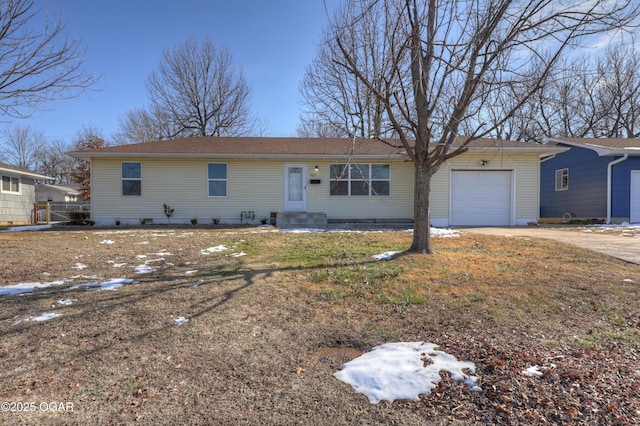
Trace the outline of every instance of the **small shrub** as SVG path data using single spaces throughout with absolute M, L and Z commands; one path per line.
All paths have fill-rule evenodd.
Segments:
M 90 212 L 85 210 L 77 210 L 73 211 L 69 212 L 70 223 L 73 225 L 83 225 L 87 224 L 87 220 L 89 220 L 90 214 Z
M 170 224 L 171 218 L 173 216 L 174 212 L 174 208 L 172 208 L 168 205 L 167 204 L 163 204 L 164 209 L 164 213 L 167 217 Z
M 197 217 L 195 217 L 191 219 L 191 224 L 195 226 L 196 225 L 198 224 L 198 220 Z
M 214 225 L 219 225 L 220 223 L 220 219 L 219 217 L 217 218 L 213 218 L 212 221 Z

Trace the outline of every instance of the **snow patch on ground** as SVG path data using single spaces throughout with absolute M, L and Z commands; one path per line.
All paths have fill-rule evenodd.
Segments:
M 36 317 L 31 318 L 30 320 L 39 322 L 46 321 L 53 319 L 62 315 L 63 314 L 53 313 L 44 313 Z
M 138 283 L 132 279 L 122 278 L 113 278 L 104 282 L 100 282 L 86 283 L 75 285 L 69 288 L 69 290 L 73 290 L 81 288 L 85 288 L 87 290 L 93 290 L 97 289 L 102 290 L 114 290 L 120 287 L 124 284 L 133 284 Z
M 4 232 L 13 232 L 32 231 L 37 231 L 47 229 L 49 229 L 53 226 L 50 224 L 46 225 L 38 225 L 24 226 L 12 227 L 5 230 Z
M 229 249 L 226 246 L 222 245 L 218 245 L 218 246 L 206 248 L 201 250 L 201 254 L 206 255 L 208 255 L 212 253 L 225 251 Z
M 428 395 L 437 385 L 441 380 L 440 371 L 449 371 L 453 380 L 466 382 L 471 391 L 483 391 L 476 383 L 478 378 L 467 373 L 465 371 L 475 372 L 475 364 L 469 361 L 459 361 L 453 356 L 444 352 L 436 350 L 437 345 L 423 342 L 401 342 L 383 344 L 375 347 L 369 352 L 344 364 L 341 370 L 333 374 L 336 378 L 351 385 L 357 392 L 365 394 L 369 399 L 370 403 L 375 404 L 382 400 L 391 402 L 397 399 L 418 401 L 420 394 Z
M 190 320 L 182 316 L 174 320 L 176 326 L 177 325 L 181 325 L 189 321 Z
M 62 280 L 53 281 L 42 283 L 38 282 L 28 283 L 20 283 L 12 285 L 4 286 L 0 286 L 0 295 L 12 295 L 28 293 L 32 292 L 38 288 L 44 288 L 49 287 L 53 285 L 60 285 L 65 283 L 66 281 Z
M 372 256 L 374 260 L 390 260 L 400 251 L 390 251 L 388 252 L 387 252 L 375 255 Z
M 545 374 L 541 371 L 539 366 L 532 366 L 521 372 L 524 375 L 530 377 L 539 377 Z

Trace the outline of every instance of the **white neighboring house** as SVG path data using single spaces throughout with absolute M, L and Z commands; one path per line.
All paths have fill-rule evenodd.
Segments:
M 1 179 L 0 194 L 0 225 L 16 225 L 29 224 L 34 222 L 34 205 L 36 201 L 35 188 L 36 181 L 40 181 L 53 180 L 53 178 L 35 173 L 12 166 L 0 163 L 0 175 Z
M 69 186 L 48 184 L 40 184 L 36 185 L 36 201 L 40 203 L 53 202 L 77 202 L 81 192 L 77 189 Z
M 271 218 L 277 213 L 279 227 L 288 215 L 319 215 L 329 222 L 392 222 L 413 220 L 414 183 L 414 165 L 397 142 L 384 143 L 370 139 L 273 138 L 256 137 L 193 137 L 70 152 L 70 156 L 91 162 L 91 215 L 97 224 L 112 225 L 116 219 L 125 224 L 150 223 L 187 223 L 195 218 L 202 224 L 209 224 L 216 218 L 222 223 L 259 223 L 261 218 Z M 540 158 L 567 150 L 558 147 L 481 138 L 471 143 L 467 152 L 447 161 L 433 177 L 431 185 L 431 221 L 433 226 L 521 226 L 539 219 Z M 165 215 L 165 205 L 173 210 L 171 218 Z

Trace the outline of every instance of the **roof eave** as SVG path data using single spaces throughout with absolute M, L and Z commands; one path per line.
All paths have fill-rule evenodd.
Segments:
M 581 148 L 589 149 L 595 152 L 600 156 L 619 156 L 629 154 L 633 156 L 640 155 L 640 148 L 629 147 L 627 148 L 611 148 L 605 147 L 598 145 L 586 143 L 581 143 L 559 139 L 550 138 L 547 142 L 559 143 Z
M 71 152 L 67 154 L 75 158 L 86 160 L 93 158 L 202 158 L 255 159 L 300 159 L 304 158 L 313 159 L 342 159 L 352 157 L 363 159 L 403 159 L 408 157 L 406 155 L 394 154 L 294 154 L 234 154 L 212 153 L 118 153 L 114 152 L 104 153 L 93 153 Z
M 370 159 L 385 160 L 400 160 L 410 158 L 405 154 L 369 154 L 347 153 L 341 154 L 337 153 L 333 154 L 327 153 L 306 153 L 291 154 L 287 153 L 275 154 L 271 154 L 249 153 L 245 154 L 233 153 L 172 153 L 114 152 L 90 152 L 77 151 L 66 153 L 76 159 L 89 160 L 92 158 L 218 158 L 241 159 L 333 159 L 356 158 L 364 160 Z M 537 145 L 533 146 L 513 147 L 502 147 L 498 146 L 488 147 L 469 147 L 468 152 L 475 153 L 496 152 L 494 151 L 516 153 L 535 153 L 541 155 L 545 155 L 564 152 L 570 149 L 565 147 L 553 147 Z
M 24 177 L 27 177 L 35 179 L 52 180 L 56 179 L 53 177 L 42 175 L 26 171 L 24 171 L 0 167 L 0 172 L 4 172 L 8 174 L 17 175 Z
M 569 148 L 556 146 L 552 147 L 537 144 L 532 147 L 502 147 L 498 146 L 490 147 L 469 147 L 468 152 L 483 152 L 481 153 L 496 151 L 502 152 L 519 153 L 535 153 L 542 156 L 552 154 L 560 153 L 565 152 L 569 150 Z

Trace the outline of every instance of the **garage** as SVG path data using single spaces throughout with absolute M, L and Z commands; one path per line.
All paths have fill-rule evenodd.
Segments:
M 630 201 L 630 223 L 640 223 L 640 170 L 631 170 Z
M 481 170 L 452 170 L 451 175 L 451 217 L 450 224 L 456 226 L 508 226 L 512 224 L 512 171 L 497 170 L 493 171 Z

